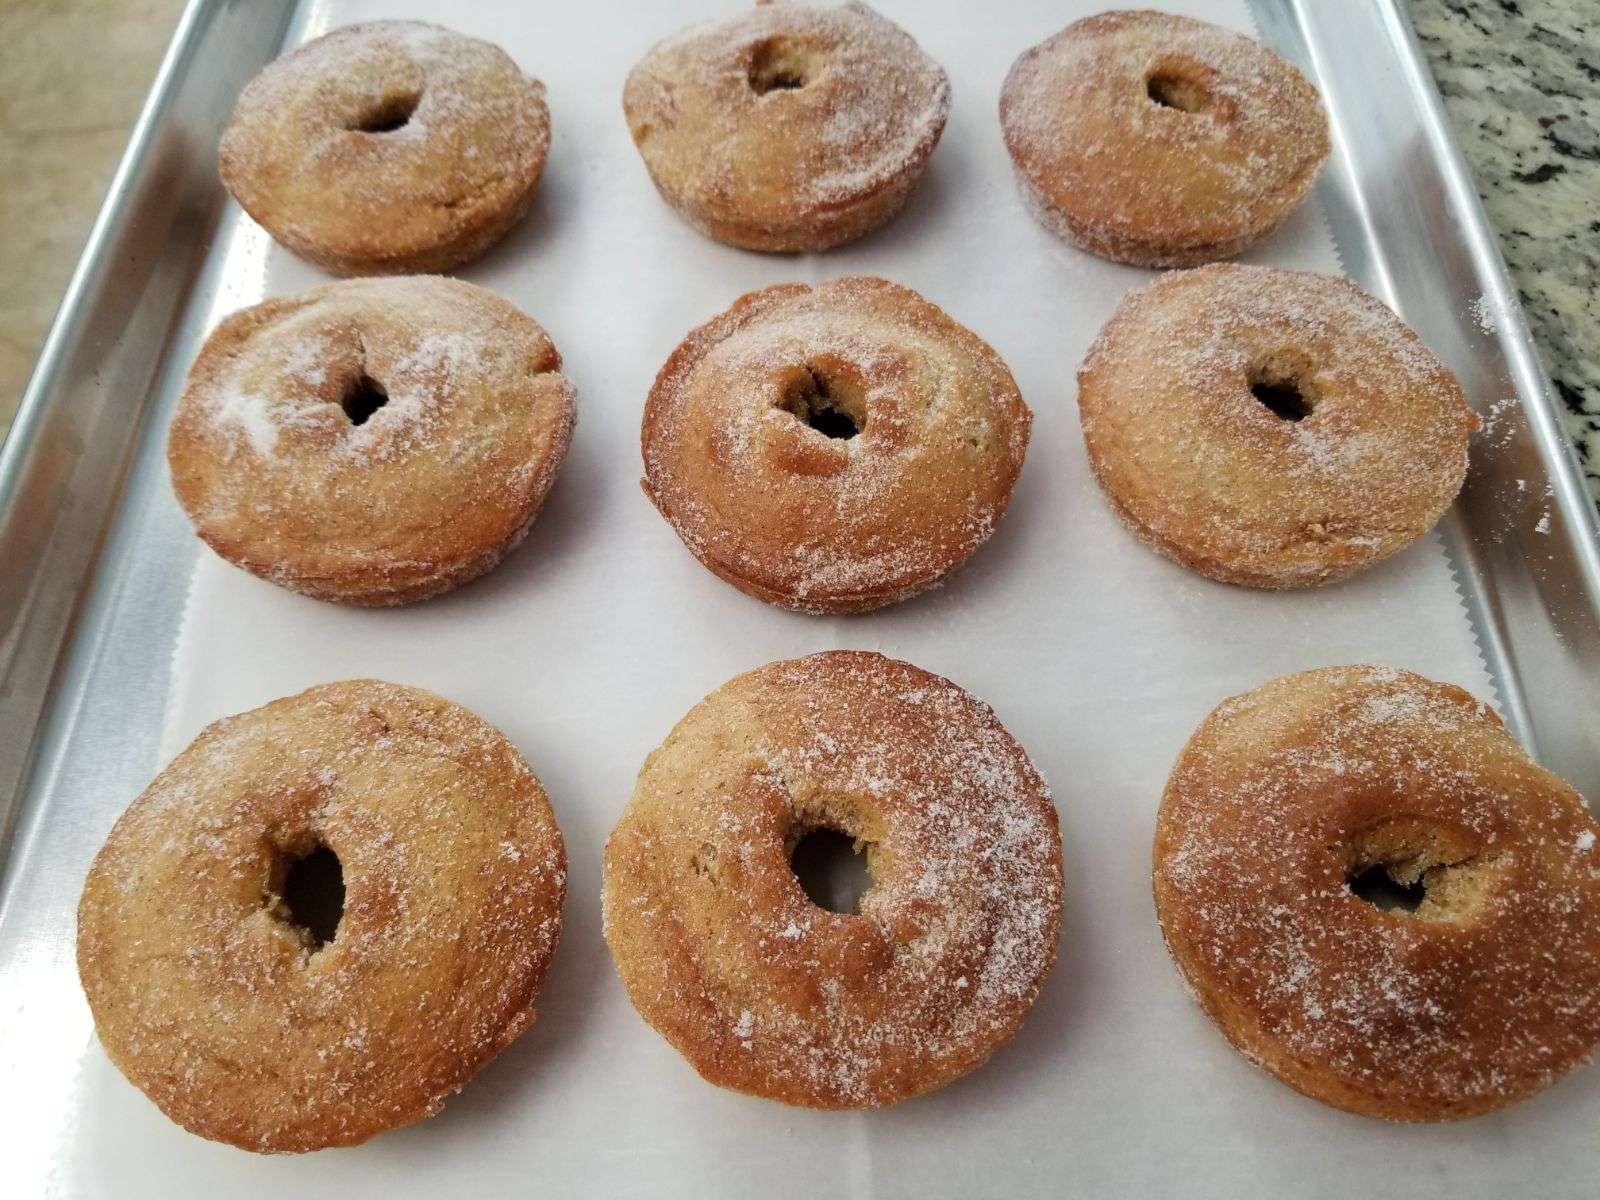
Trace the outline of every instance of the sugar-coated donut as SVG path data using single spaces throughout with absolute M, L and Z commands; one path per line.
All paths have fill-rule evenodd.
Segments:
M 350 275 L 440 272 L 477 257 L 499 240 L 530 206 L 549 150 L 550 122 L 542 83 L 525 76 L 499 47 L 428 23 L 386 20 L 335 29 L 270 65 L 244 88 L 220 145 L 221 180 L 249 215 L 292 252 L 331 271 Z
M 1162 799 L 1154 846 L 1154 893 L 1161 927 L 1178 969 L 1209 1017 L 1242 1054 L 1306 1095 L 1351 1112 L 1399 1120 L 1437 1121 L 1489 1112 L 1533 1095 L 1590 1057 L 1600 1038 L 1600 829 L 1574 790 L 1530 760 L 1493 712 L 1462 690 L 1394 669 L 1348 666 L 1292 674 L 1222 703 L 1203 723 L 1180 756 Z M 1375 868 L 1423 893 L 1414 911 L 1378 908 L 1350 886 Z
M 999 116 L 1024 197 L 1043 225 L 1080 248 L 1115 261 L 1154 267 L 1191 266 L 1233 256 L 1277 227 L 1308 193 L 1329 151 L 1327 120 L 1317 91 L 1292 64 L 1250 39 L 1195 19 L 1153 11 L 1111 11 L 1077 21 L 1019 56 L 1004 83 Z
M 526 1028 L 560 934 L 566 867 L 563 843 L 544 790 L 510 742 L 468 711 L 425 691 L 366 679 L 325 685 L 211 725 L 159 775 L 117 821 L 86 879 L 78 913 L 77 963 L 101 1042 L 115 1065 L 173 1121 L 205 1137 L 261 1152 L 303 1151 L 351 1144 L 428 1116 Z M 323 911 L 337 926 L 316 934 L 296 909 L 296 863 L 331 858 L 342 875 L 342 910 Z
M 1469 436 L 1478 423 L 1453 375 L 1387 307 L 1346 280 L 1307 272 L 1229 264 L 1170 274 L 1127 296 L 1092 345 L 1078 373 L 1080 418 L 1091 466 L 1113 508 L 1139 537 L 1166 556 L 1202 574 L 1227 582 L 1272 589 L 1313 586 L 1344 578 L 1422 537 L 1448 508 L 1465 479 Z
M 904 207 L 943 131 L 950 103 L 947 75 L 903 30 L 859 3 L 826 8 L 776 2 L 735 17 L 689 29 L 659 43 L 632 69 L 622 98 L 630 132 L 661 196 L 697 229 L 725 244 L 761 251 L 818 251 L 861 236 L 889 220 Z
M 712 1084 L 816 1109 L 888 1106 L 942 1086 L 978 1067 L 1019 1028 L 1056 957 L 1063 889 L 1059 825 L 1047 785 L 989 707 L 947 680 L 874 653 L 829 652 L 763 667 L 734 678 L 693 708 L 643 764 L 634 795 L 604 848 L 604 933 L 631 999 L 642 1015 Z M 872 884 L 852 913 L 830 912 L 807 899 L 788 859 L 800 837 L 819 828 L 835 829 L 865 848 Z
M 776 285 L 748 295 L 687 336 L 658 374 L 646 405 L 642 433 L 645 491 L 691 551 L 711 570 L 749 595 L 802 612 L 859 612 L 893 603 L 937 584 L 985 541 L 1006 509 L 1026 451 L 1032 418 L 1007 367 L 987 344 L 913 291 L 874 277 L 847 277 L 816 285 Z
M 263 578 L 316 598 L 360 605 L 397 605 L 434 596 L 489 571 L 528 532 L 565 457 L 575 422 L 574 391 L 544 330 L 507 302 L 476 286 L 437 276 L 344 281 L 255 305 L 230 316 L 211 334 L 192 368 L 169 433 L 168 456 L 176 494 L 203 539 L 223 558 Z

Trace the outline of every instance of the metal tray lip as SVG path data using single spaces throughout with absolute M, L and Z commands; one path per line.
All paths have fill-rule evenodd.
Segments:
M 0 445 L 0 526 L 15 518 L 11 508 L 22 463 L 37 436 L 50 395 L 89 304 L 93 284 L 117 249 L 114 241 L 115 227 L 129 195 L 135 190 L 163 116 L 171 104 L 203 25 L 201 14 L 218 0 L 188 0 L 184 7 L 95 218 L 52 321 L 10 427 Z
M 1505 358 L 1521 406 L 1527 414 L 1543 462 L 1551 478 L 1555 500 L 1572 534 L 1572 542 L 1592 599 L 1600 599 L 1600 505 L 1591 497 L 1578 453 L 1566 431 L 1550 380 L 1540 360 L 1521 302 L 1511 282 L 1507 264 L 1462 151 L 1453 134 L 1443 100 L 1414 27 L 1397 0 L 1385 0 L 1381 13 L 1406 75 L 1407 86 L 1423 107 L 1432 152 L 1451 191 L 1450 201 L 1495 315 L 1494 336 Z
M 193 64 L 194 56 L 220 0 L 187 0 L 168 42 L 51 323 L 9 428 L 0 437 L 0 535 L 30 518 L 22 508 L 28 469 L 38 442 L 47 434 L 51 400 L 59 398 L 61 381 L 92 322 L 99 293 L 128 235 L 123 225 L 131 199 L 146 182 L 155 146 Z M 58 639 L 48 652 L 51 657 L 47 683 L 32 708 L 29 728 L 6 731 L 22 752 L 0 798 L 0 888 L 8 882 L 14 863 L 14 835 L 36 773 L 66 659 L 79 633 L 84 604 L 103 565 L 108 534 L 121 513 L 128 487 L 131 457 L 126 457 L 118 469 L 102 512 L 88 568 L 72 587 Z M 8 671 L 26 651 L 19 632 L 26 627 L 31 600 L 24 598 L 15 628 L 0 629 L 0 669 Z M 141 403 L 131 418 L 140 425 L 148 414 L 149 403 Z M 128 448 L 130 456 L 139 436 L 136 432 Z M 169 352 L 163 344 L 158 359 Z
M 1505 301 L 1496 313 L 1502 314 L 1498 335 L 1509 366 L 1516 372 L 1518 361 L 1505 341 L 1513 333 L 1520 334 L 1521 349 L 1526 358 L 1521 367 L 1532 370 L 1532 388 L 1520 372 L 1514 375 L 1519 404 L 1532 410 L 1536 393 L 1555 421 L 1546 431 L 1554 433 L 1555 459 L 1546 452 L 1551 448 L 1541 444 L 1541 458 L 1555 481 L 1560 475 L 1556 464 L 1564 450 L 1569 461 L 1564 466 L 1575 474 L 1581 494 L 1582 476 L 1577 461 L 1560 431 L 1559 415 L 1533 349 L 1522 310 L 1511 289 L 1497 247 L 1451 134 L 1445 133 L 1442 146 L 1435 145 L 1432 152 L 1440 154 L 1440 167 L 1452 182 L 1452 206 L 1462 220 L 1463 231 L 1471 230 L 1473 220 L 1478 223 L 1477 236 L 1487 239 L 1488 258 L 1478 244 L 1471 246 L 1479 271 L 1492 267 L 1489 278 L 1500 288 L 1499 297 Z M 70 320 L 79 316 L 73 309 L 81 306 L 101 261 L 116 250 L 95 244 L 97 238 L 109 236 L 104 229 L 114 223 L 113 201 L 121 197 L 139 178 L 135 141 L 130 141 L 94 227 L 45 344 L 48 349 L 58 336 L 67 339 L 63 344 L 70 349 L 70 330 L 64 331 Z M 157 84 L 171 85 L 166 73 L 178 52 L 179 35 L 194 36 L 196 13 L 225 4 L 227 0 L 189 0 L 157 77 Z M 1408 78 L 1408 83 L 1427 107 L 1427 115 L 1436 126 L 1441 120 L 1442 108 L 1424 65 L 1419 80 Z M 157 97 L 154 89 L 134 129 L 138 135 L 157 110 Z M 1407 33 L 1403 19 L 1398 16 L 1398 0 L 1385 0 L 1386 18 L 1397 20 L 1400 32 Z M 127 509 L 126 481 L 112 505 L 113 519 Z M 0 486 L 0 527 L 15 514 L 8 511 L 7 492 Z M 44 728 L 44 719 L 66 699 L 60 694 L 50 697 L 38 728 Z M 45 361 L 43 354 L 24 396 L 31 396 L 39 382 L 40 370 Z M 6 883 L 4 851 L 0 848 L 0 900 L 4 896 Z M 1587 523 L 1593 525 L 1597 519 L 1592 505 L 1586 503 L 1582 510 Z M 70 650 L 72 641 L 84 635 L 82 627 L 72 630 L 63 652 Z M 12 448 L 9 438 L 0 457 L 0 471 L 4 468 Z M 1405 44 L 1407 52 L 1415 58 L 1421 51 L 1413 39 Z M 1319 0 L 1275 0 L 1296 7 Z M 97 574 L 104 570 L 104 546 L 93 570 Z M 1465 193 L 1454 193 L 1455 186 L 1465 180 Z M 190 282 L 191 293 L 182 302 L 191 303 L 194 280 Z M 99 257 L 91 263 L 91 252 L 98 250 Z M 1407 67 L 1414 68 L 1423 61 L 1418 58 Z M 5 974 L 5 964 L 0 961 L 0 976 Z M 0 912 L 0 923 L 5 921 L 7 914 Z

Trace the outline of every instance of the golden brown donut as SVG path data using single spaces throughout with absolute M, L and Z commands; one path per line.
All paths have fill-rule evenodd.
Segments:
M 1001 92 L 1000 119 L 1024 197 L 1042 224 L 1077 247 L 1108 259 L 1148 267 L 1183 267 L 1231 257 L 1276 228 L 1307 194 L 1329 152 L 1327 120 L 1317 91 L 1292 64 L 1250 39 L 1195 19 L 1153 11 L 1113 11 L 1078 20 L 1018 57 Z
M 211 334 L 193 366 L 169 433 L 168 456 L 176 494 L 203 539 L 223 558 L 263 578 L 315 598 L 359 605 L 398 605 L 434 596 L 491 570 L 528 532 L 566 455 L 575 422 L 574 391 L 544 330 L 505 301 L 474 285 L 438 276 L 343 281 L 259 304 L 229 316 Z
M 1127 295 L 1092 345 L 1078 373 L 1080 419 L 1092 468 L 1113 509 L 1138 536 L 1164 555 L 1215 580 L 1266 588 L 1305 588 L 1345 578 L 1421 538 L 1448 508 L 1465 478 L 1469 436 L 1478 423 L 1453 375 L 1387 307 L 1345 280 L 1307 272 L 1231 264 L 1169 274 Z
M 708 568 L 749 595 L 805 613 L 860 612 L 890 604 L 936 585 L 987 539 L 1006 508 L 1025 455 L 1032 417 L 1004 363 L 987 344 L 913 291 L 874 277 L 846 277 L 818 285 L 776 285 L 747 295 L 686 337 L 658 374 L 646 405 L 642 431 L 645 491 L 685 544 Z
M 499 47 L 420 21 L 379 21 L 339 28 L 271 64 L 244 88 L 220 145 L 221 180 L 249 215 L 292 252 L 333 272 L 351 275 L 440 272 L 477 258 L 528 211 L 546 160 L 551 131 L 543 84 L 525 76 Z
M 1214 1023 L 1242 1054 L 1306 1095 L 1351 1112 L 1399 1120 L 1438 1121 L 1486 1113 L 1531 1096 L 1589 1058 L 1600 1036 L 1600 828 L 1574 790 L 1530 760 L 1493 712 L 1462 690 L 1395 669 L 1349 666 L 1290 675 L 1226 701 L 1207 718 L 1183 751 L 1164 793 L 1154 844 L 1154 899 L 1166 942 L 1182 976 Z M 1350 884 L 1375 868 L 1423 895 L 1414 911 L 1381 909 L 1358 896 Z
M 100 1039 L 115 1065 L 171 1119 L 198 1135 L 261 1152 L 305 1151 L 352 1144 L 427 1116 L 534 1021 L 533 1005 L 560 936 L 566 865 L 563 841 L 541 785 L 507 739 L 465 709 L 421 690 L 370 680 L 328 684 L 212 724 L 166 768 L 118 820 L 88 873 L 78 911 L 78 967 Z M 306 918 L 298 865 L 316 861 L 335 873 L 342 870 L 342 911 Z
M 710 1083 L 814 1109 L 882 1107 L 937 1089 L 976 1068 L 1020 1027 L 1056 956 L 1062 901 L 1061 845 L 1055 809 L 1044 781 L 989 707 L 945 679 L 873 653 L 829 652 L 763 667 L 732 679 L 692 709 L 644 763 L 633 796 L 604 848 L 604 932 L 634 1006 Z M 872 884 L 852 913 L 830 912 L 809 901 L 790 866 L 790 852 L 806 832 L 835 829 L 865 848 Z
M 627 76 L 623 104 L 631 135 L 661 196 L 696 229 L 726 244 L 761 251 L 819 251 L 861 236 L 892 218 L 904 207 L 944 129 L 950 100 L 947 75 L 903 30 L 859 3 L 826 9 L 779 2 L 724 20 L 691 28 L 655 45 Z

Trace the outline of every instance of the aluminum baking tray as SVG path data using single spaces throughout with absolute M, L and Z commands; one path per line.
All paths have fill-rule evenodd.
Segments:
M 164 419 L 202 335 L 224 312 L 262 297 L 270 244 L 225 198 L 216 182 L 215 143 L 240 86 L 275 55 L 328 23 L 332 0 L 190 0 L 0 455 L 0 1013 L 0 1067 L 14 1106 L 1 1134 L 8 1195 L 81 1190 L 83 1177 L 57 1178 L 54 1165 L 70 1131 L 88 1025 L 73 966 L 73 911 L 85 867 L 109 820 L 154 773 L 173 680 L 171 665 L 198 545 L 170 498 L 163 459 Z M 1393 306 L 1455 370 L 1489 426 L 1475 444 L 1471 475 L 1441 532 L 1502 713 L 1539 758 L 1593 797 L 1600 788 L 1600 525 L 1538 363 L 1519 307 L 1412 33 L 1392 0 L 1249 0 L 1261 36 L 1316 78 L 1331 113 L 1336 150 L 1316 192 L 1347 274 Z M 1592 1145 L 1571 1148 L 1588 1160 L 1539 1162 L 1540 1195 L 1589 1195 L 1600 1166 Z M 1005 1162 L 988 1175 L 997 1191 L 1045 1190 L 1038 1174 L 1003 1185 Z M 1304 1194 L 1343 1194 L 1351 1179 L 1306 1177 Z M 895 1186 L 864 1171 L 851 1186 L 856 1194 L 895 1194 Z M 317 1177 L 300 1168 L 280 1180 L 316 1192 Z M 670 1181 L 640 1174 L 639 1193 L 667 1191 Z M 1095 1194 L 1142 1190 L 1131 1175 L 1120 1189 L 1097 1179 Z M 1193 1195 L 1209 1192 L 1203 1172 L 1191 1176 Z M 1074 1191 L 1071 1175 L 1055 1176 L 1055 1191 Z M 207 1159 L 225 1180 L 228 1159 Z

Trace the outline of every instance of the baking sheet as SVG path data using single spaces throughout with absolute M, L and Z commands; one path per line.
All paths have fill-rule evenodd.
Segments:
M 1490 696 L 1488 680 L 1437 536 L 1349 583 L 1298 596 L 1253 593 L 1204 582 L 1150 554 L 1116 526 L 1089 478 L 1078 432 L 1071 372 L 1118 297 L 1150 276 L 1069 250 L 1030 220 L 1016 195 L 994 112 L 1000 82 L 1016 53 L 1097 4 L 996 5 L 976 38 L 968 4 L 882 3 L 949 70 L 955 99 L 945 137 L 905 215 L 866 241 L 822 256 L 778 259 L 725 249 L 693 233 L 657 200 L 620 119 L 620 81 L 646 45 L 684 22 L 735 3 L 679 11 L 614 2 L 570 10 L 486 2 L 446 13 L 449 25 L 496 41 L 549 86 L 555 133 L 550 164 L 530 218 L 493 254 L 459 273 L 515 301 L 549 329 L 579 390 L 580 422 L 571 457 L 529 541 L 493 575 L 443 599 L 390 613 L 341 610 L 290 595 L 202 556 L 175 661 L 164 758 L 212 719 L 328 679 L 371 674 L 432 688 L 474 709 L 516 741 L 549 788 L 572 858 L 565 936 L 533 1029 L 432 1120 L 349 1151 L 267 1160 L 200 1141 L 171 1125 L 113 1070 L 91 1038 L 74 1079 L 75 1124 L 60 1132 L 53 1185 L 63 1194 L 375 1195 L 398 1192 L 698 1195 L 1346 1194 L 1381 1156 L 1384 1176 L 1468 1194 L 1496 1194 L 1539 1173 L 1542 1195 L 1588 1194 L 1598 1080 L 1586 1073 L 1508 1114 L 1441 1129 L 1391 1127 L 1332 1112 L 1297 1096 L 1234 1056 L 1185 996 L 1162 949 L 1148 895 L 1148 846 L 1159 789 L 1183 739 L 1217 700 L 1281 673 L 1335 662 L 1378 661 L 1412 668 Z M 762 662 L 834 646 L 878 649 L 947 675 L 990 701 L 1057 789 L 1069 886 L 1061 959 L 1028 1024 L 987 1067 L 942 1092 L 883 1114 L 812 1114 L 711 1088 L 632 1013 L 598 933 L 599 849 L 645 755 L 694 701 L 732 674 Z M 652 376 L 683 333 L 751 287 L 874 272 L 914 287 L 991 342 L 1009 363 L 1037 421 L 1015 504 L 989 545 L 941 591 L 866 618 L 822 619 L 790 615 L 735 594 L 690 558 L 638 489 L 637 419 Z M 244 228 L 225 308 L 323 279 Z M 1245 261 L 1337 271 L 1331 241 L 1315 201 Z M 361 18 L 431 14 L 427 4 L 314 3 L 307 33 Z M 1249 32 L 1241 2 L 1166 5 Z

